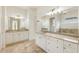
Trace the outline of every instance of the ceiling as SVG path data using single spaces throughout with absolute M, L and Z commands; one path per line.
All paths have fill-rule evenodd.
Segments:
M 41 6 L 16 6 L 23 9 L 34 8 L 39 8 Z
M 23 9 L 33 8 L 37 8 L 38 10 L 38 8 L 49 7 L 57 7 L 55 6 L 16 6 Z

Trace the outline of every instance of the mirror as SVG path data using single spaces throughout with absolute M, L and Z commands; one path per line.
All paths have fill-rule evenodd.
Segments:
M 50 29 L 50 23 L 49 25 L 50 21 L 49 23 L 49 17 L 47 16 L 45 16 L 41 18 L 41 31 L 46 32 L 48 32 Z
M 8 27 L 9 25 L 9 30 L 19 30 L 20 28 L 20 19 L 15 19 L 17 18 L 10 17 Z
M 79 37 L 78 32 L 79 28 L 78 30 L 78 23 L 79 25 L 78 18 L 78 9 L 76 8 L 71 8 L 73 9 L 68 9 L 70 10 L 63 11 L 61 23 L 60 22 L 61 26 L 60 29 L 62 34 L 64 34 L 72 36 Z M 65 14 L 65 12 L 66 12 L 66 13 Z
M 75 37 L 79 37 L 79 28 L 77 27 L 79 27 L 78 23 L 79 25 L 78 18 L 78 8 L 74 7 L 76 8 L 72 8 L 70 9 L 64 10 L 60 13 L 57 13 L 51 16 L 46 16 L 42 17 L 41 22 L 42 20 L 42 31 L 45 31 L 53 33 L 66 35 Z

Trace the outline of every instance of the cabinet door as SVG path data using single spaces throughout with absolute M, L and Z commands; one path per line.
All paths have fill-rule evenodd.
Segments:
M 13 32 L 15 33 L 12 33 L 12 38 L 14 44 L 16 42 L 19 41 L 17 33 Z
M 47 39 L 47 52 L 52 53 L 56 53 L 57 51 L 57 41 L 58 39 L 50 37 L 48 38 Z
M 57 45 L 57 52 L 59 53 L 63 53 L 63 40 L 59 39 Z
M 77 51 L 77 44 L 71 42 L 65 41 L 64 40 L 64 45 L 63 49 L 64 47 L 64 52 L 67 53 L 76 53 Z
M 25 40 L 26 38 L 24 37 L 26 37 L 24 32 L 20 32 L 20 40 Z
M 41 35 L 37 34 L 36 37 L 36 43 L 40 48 L 41 45 L 42 39 Z
M 5 36 L 5 40 L 6 38 L 5 42 L 6 44 L 10 44 L 13 43 L 12 37 L 12 33 L 6 33 Z
M 25 32 L 24 35 L 25 39 L 28 40 L 29 38 L 29 32 Z
M 78 45 L 78 54 L 79 52 L 79 43 Z
M 44 36 L 42 34 L 41 44 L 41 48 L 44 50 L 46 50 L 46 40 Z
M 37 45 L 44 50 L 46 50 L 46 40 L 44 36 L 42 35 L 37 35 L 36 42 Z

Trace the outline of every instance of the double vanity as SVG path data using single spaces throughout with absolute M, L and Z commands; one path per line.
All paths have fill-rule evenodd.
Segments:
M 37 33 L 36 36 L 37 37 L 36 40 L 36 44 L 41 48 L 47 52 L 50 53 L 75 53 L 79 52 L 79 38 L 67 36 L 66 35 L 54 34 L 56 33 L 52 34 L 54 33 Z
M 36 37 L 36 44 L 44 50 L 49 53 L 75 53 L 79 52 L 79 15 L 78 11 L 79 13 L 79 8 L 75 7 L 71 7 L 73 8 L 66 9 L 60 12 L 61 13 L 57 12 L 58 13 L 53 13 L 53 12 L 52 10 L 53 16 L 52 14 L 48 16 L 45 16 L 41 17 L 40 24 L 41 22 L 41 28 L 39 28 L 40 30 L 36 35 L 37 39 Z M 45 30 L 45 34 L 44 32 Z

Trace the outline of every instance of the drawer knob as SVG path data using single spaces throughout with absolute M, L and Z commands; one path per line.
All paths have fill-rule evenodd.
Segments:
M 39 38 L 41 38 L 40 36 Z
M 57 47 L 58 49 L 58 46 Z
M 58 43 L 58 40 L 57 41 Z
M 71 44 L 68 45 L 71 46 Z
M 50 50 L 48 49 L 47 49 L 48 51 Z
M 62 48 L 67 49 L 65 47 Z
M 49 41 L 48 44 L 50 44 Z

